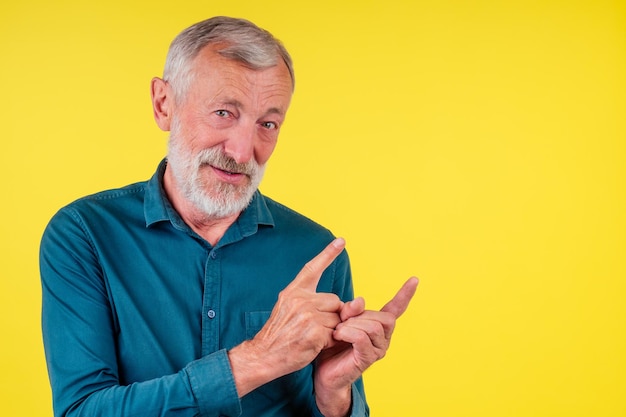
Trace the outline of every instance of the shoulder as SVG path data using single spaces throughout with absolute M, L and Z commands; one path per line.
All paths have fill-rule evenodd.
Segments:
M 82 197 L 67 205 L 64 209 L 80 209 L 95 206 L 113 206 L 135 200 L 142 200 L 146 187 L 146 182 L 138 182 L 123 187 L 112 189 L 102 191 Z
M 82 197 L 69 204 L 68 207 L 78 208 L 83 207 L 103 205 L 102 206 L 123 204 L 130 201 L 138 200 L 142 200 L 146 190 L 147 182 L 143 181 L 116 188 L 102 191 Z
M 106 229 L 108 223 L 122 219 L 130 220 L 134 218 L 143 218 L 143 208 L 146 182 L 139 182 L 122 187 L 103 191 L 82 197 L 59 209 L 49 222 L 48 227 L 66 227 L 70 224 L 80 225 L 81 228 L 88 228 L 96 224 Z

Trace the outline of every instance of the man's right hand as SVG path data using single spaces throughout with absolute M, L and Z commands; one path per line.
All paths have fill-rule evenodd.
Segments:
M 241 344 L 228 352 L 239 397 L 241 397 L 258 387 L 281 376 L 301 369 L 313 361 L 322 350 L 334 345 L 333 332 L 341 320 L 339 315 L 344 303 L 333 293 L 317 293 L 316 289 L 323 272 L 345 248 L 344 239 L 335 239 L 319 254 L 305 265 L 295 278 L 280 294 L 268 321 L 254 338 Z

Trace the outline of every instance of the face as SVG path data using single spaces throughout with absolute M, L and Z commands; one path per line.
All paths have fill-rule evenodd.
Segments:
M 284 63 L 262 70 L 252 70 L 239 63 L 222 57 L 211 47 L 204 48 L 193 63 L 194 77 L 186 96 L 178 103 L 171 104 L 172 108 L 169 124 L 170 134 L 168 164 L 176 191 L 206 216 L 210 218 L 223 218 L 239 213 L 248 205 L 262 178 L 265 166 L 274 149 L 292 94 L 292 81 Z

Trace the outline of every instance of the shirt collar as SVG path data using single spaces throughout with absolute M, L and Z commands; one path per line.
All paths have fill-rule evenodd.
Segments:
M 178 214 L 173 208 L 166 195 L 163 184 L 163 178 L 167 162 L 164 158 L 159 165 L 156 172 L 146 184 L 146 188 L 144 206 L 144 212 L 147 228 L 158 222 L 169 221 L 176 226 L 183 222 Z M 220 241 L 218 246 L 222 246 L 226 244 L 234 242 L 257 232 L 259 226 L 274 227 L 274 219 L 267 205 L 265 197 L 257 190 L 248 206 L 228 230 Z
M 158 222 L 171 220 L 166 206 L 170 205 L 165 193 L 163 185 L 163 180 L 166 164 L 166 159 L 163 159 L 160 163 L 155 173 L 152 177 L 146 184 L 144 204 L 144 212 L 147 228 Z
M 265 226 L 274 227 L 274 221 L 270 211 L 266 203 L 265 197 L 257 190 L 247 208 L 241 213 L 236 221 L 232 224 L 218 243 L 217 247 L 233 243 L 256 233 L 260 226 Z

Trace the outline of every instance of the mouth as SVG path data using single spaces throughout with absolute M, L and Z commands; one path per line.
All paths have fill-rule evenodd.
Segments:
M 226 169 L 221 168 L 213 165 L 210 165 L 212 169 L 219 171 L 228 175 L 248 175 L 248 174 L 244 172 L 230 171 Z
M 218 167 L 213 165 L 208 165 L 218 177 L 224 181 L 231 183 L 238 183 L 248 178 L 249 176 L 248 174 L 241 172 L 231 171 L 224 169 Z

